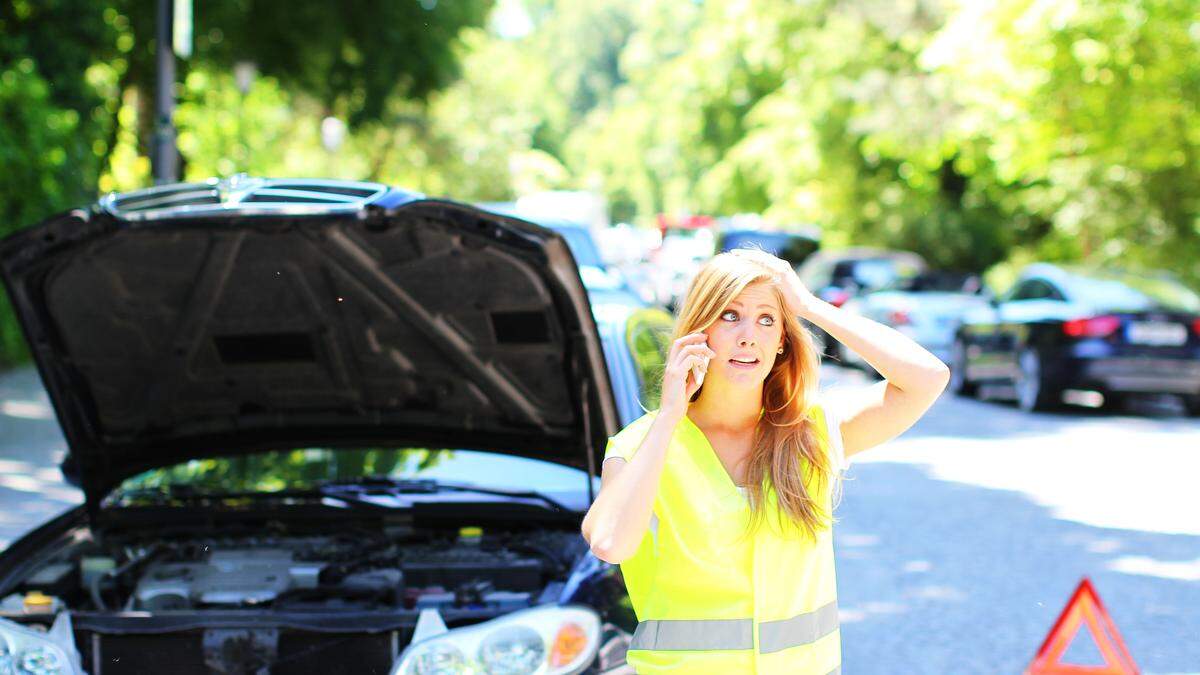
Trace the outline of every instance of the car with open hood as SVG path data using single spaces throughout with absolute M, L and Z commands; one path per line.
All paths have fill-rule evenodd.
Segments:
M 84 492 L 85 503 L 30 532 L 0 553 L 0 673 L 544 673 L 619 672 L 635 619 L 617 569 L 592 556 L 578 528 L 595 492 L 602 445 L 635 410 L 628 396 L 615 395 L 601 332 L 573 256 L 560 233 L 513 217 L 372 183 L 239 177 L 107 195 L 96 204 L 53 216 L 0 242 L 2 275 L 68 445 L 63 473 Z M 614 320 L 663 336 L 670 322 L 625 307 Z M 646 354 L 623 357 L 633 387 Z

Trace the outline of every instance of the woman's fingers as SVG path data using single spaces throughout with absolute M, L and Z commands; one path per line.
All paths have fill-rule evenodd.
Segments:
M 706 355 L 710 357 L 715 357 L 717 353 L 704 343 L 697 343 L 683 346 L 680 350 L 679 354 L 692 354 L 694 353 Z
M 668 355 L 668 362 L 674 359 L 681 349 L 687 345 L 694 344 L 704 341 L 707 336 L 702 332 L 695 332 L 680 337 L 674 341 Z

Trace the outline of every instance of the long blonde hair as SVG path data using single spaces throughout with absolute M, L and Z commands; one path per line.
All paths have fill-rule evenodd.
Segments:
M 780 521 L 794 523 L 809 538 L 832 523 L 832 516 L 821 497 L 832 478 L 831 461 L 820 445 L 814 425 L 808 414 L 817 392 L 819 369 L 819 358 L 810 333 L 795 316 L 785 311 L 783 315 L 784 338 L 783 347 L 763 384 L 763 414 L 755 429 L 753 445 L 745 474 L 752 513 L 749 531 L 760 526 L 763 519 L 768 476 L 776 494 Z M 706 330 L 747 286 L 757 282 L 769 283 L 781 309 L 785 307 L 783 294 L 774 281 L 775 272 L 749 258 L 723 253 L 715 256 L 702 266 L 691 281 L 676 318 L 673 340 L 687 334 Z M 693 402 L 701 394 L 699 389 L 692 397 Z M 810 481 L 815 494 L 809 492 Z

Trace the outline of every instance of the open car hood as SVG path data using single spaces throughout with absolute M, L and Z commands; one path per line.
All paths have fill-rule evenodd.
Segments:
M 2 274 L 69 446 L 63 470 L 93 505 L 128 475 L 190 459 L 299 447 L 390 447 L 472 448 L 526 456 L 596 472 L 596 450 L 618 427 L 617 415 L 595 322 L 573 258 L 560 234 L 521 220 L 366 183 L 379 190 L 327 208 L 300 200 L 281 205 L 266 198 L 222 206 L 145 208 L 164 187 L 109 198 L 91 209 L 63 213 L 0 241 Z

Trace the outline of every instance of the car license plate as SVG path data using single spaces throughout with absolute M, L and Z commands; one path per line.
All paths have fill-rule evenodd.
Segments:
M 1181 324 L 1160 322 L 1133 322 L 1128 325 L 1127 336 L 1130 343 L 1161 346 L 1176 346 L 1184 344 L 1187 339 L 1187 328 Z

